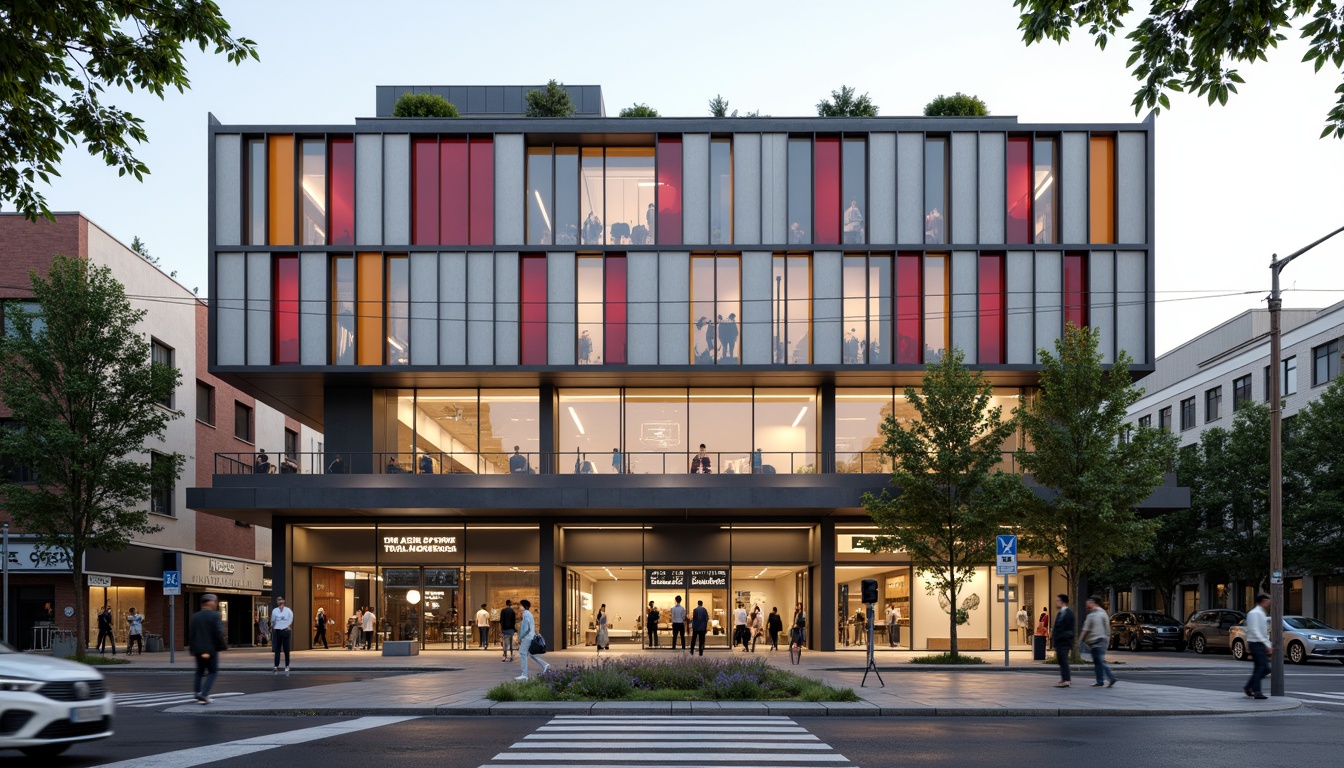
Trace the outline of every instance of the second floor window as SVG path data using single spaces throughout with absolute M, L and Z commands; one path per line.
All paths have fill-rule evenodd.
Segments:
M 1283 398 L 1297 393 L 1297 365 L 1296 356 L 1282 360 L 1281 367 L 1280 393 Z M 1269 366 L 1264 366 L 1264 384 L 1266 403 L 1270 400 L 1271 395 L 1270 391 L 1271 386 Z
M 1196 404 L 1194 396 L 1181 401 L 1180 408 L 1181 430 L 1185 430 L 1193 428 L 1196 424 Z
M 174 350 L 156 340 L 152 342 L 152 362 L 158 364 L 164 365 L 170 368 L 174 368 Z M 166 408 L 173 409 L 174 405 L 175 397 L 174 393 L 170 393 L 166 398 L 159 403 Z
M 215 388 L 198 381 L 196 387 L 196 419 L 201 422 L 213 426 L 215 422 Z
M 1218 386 L 1205 391 L 1205 423 L 1217 420 L 1221 417 L 1222 389 L 1221 386 Z
M 1244 404 L 1248 403 L 1252 400 L 1251 381 L 1251 377 L 1249 374 L 1233 380 L 1233 412 L 1239 410 Z
M 1138 423 L 1141 428 L 1147 428 L 1151 427 L 1151 415 L 1147 415 L 1139 417 Z
M 297 461 L 299 450 L 299 436 L 297 432 L 286 428 L 284 431 L 284 456 L 292 461 Z
M 249 406 L 240 402 L 235 402 L 234 415 L 234 434 L 237 439 L 250 443 L 253 442 L 253 409 Z
M 150 503 L 150 511 L 155 514 L 170 516 L 175 515 L 174 502 L 175 488 L 173 482 L 167 482 L 152 489 Z M 167 461 L 168 457 L 156 452 L 150 452 L 151 468 Z
M 1334 340 L 1313 349 L 1313 367 L 1312 382 L 1313 386 L 1319 386 L 1325 384 L 1339 376 L 1341 368 L 1341 340 Z
M 1172 427 L 1172 408 L 1169 406 L 1159 410 L 1159 421 L 1158 428 L 1169 433 Z
M 739 364 L 741 360 L 741 279 L 740 258 L 736 256 L 694 255 L 691 261 L 691 310 L 692 364 Z

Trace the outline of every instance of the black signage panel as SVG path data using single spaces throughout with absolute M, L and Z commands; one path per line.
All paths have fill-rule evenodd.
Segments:
M 728 588 L 728 569 L 699 569 L 689 571 L 689 583 L 691 588 Z
M 650 589 L 684 589 L 686 585 L 687 570 L 681 569 L 648 569 L 646 573 L 646 586 Z

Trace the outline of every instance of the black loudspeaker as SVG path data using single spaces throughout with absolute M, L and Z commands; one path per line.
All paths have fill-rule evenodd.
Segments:
M 866 604 L 872 604 L 878 602 L 878 582 L 874 579 L 864 579 L 861 583 L 861 588 L 862 602 Z

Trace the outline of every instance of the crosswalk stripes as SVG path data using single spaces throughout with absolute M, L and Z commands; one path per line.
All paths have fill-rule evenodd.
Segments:
M 1297 698 L 1301 698 L 1316 703 L 1329 703 L 1344 706 L 1344 692 L 1289 692 L 1288 695 Z
M 787 716 L 556 716 L 494 757 L 480 768 L 515 766 L 532 768 L 634 768 L 658 766 L 677 768 L 717 768 L 726 764 L 739 768 L 852 768 L 853 763 Z
M 120 707 L 146 708 L 191 703 L 195 701 L 194 693 L 175 691 L 171 692 L 119 693 L 114 694 L 114 702 Z M 211 699 L 241 696 L 246 694 L 240 692 L 211 693 Z

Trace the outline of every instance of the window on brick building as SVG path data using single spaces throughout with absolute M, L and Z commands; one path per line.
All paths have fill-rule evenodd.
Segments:
M 253 442 L 253 409 L 249 406 L 241 402 L 236 401 L 234 412 L 234 434 L 237 439 L 249 442 Z
M 205 424 L 213 426 L 215 422 L 215 388 L 198 380 L 196 387 L 196 419 Z

